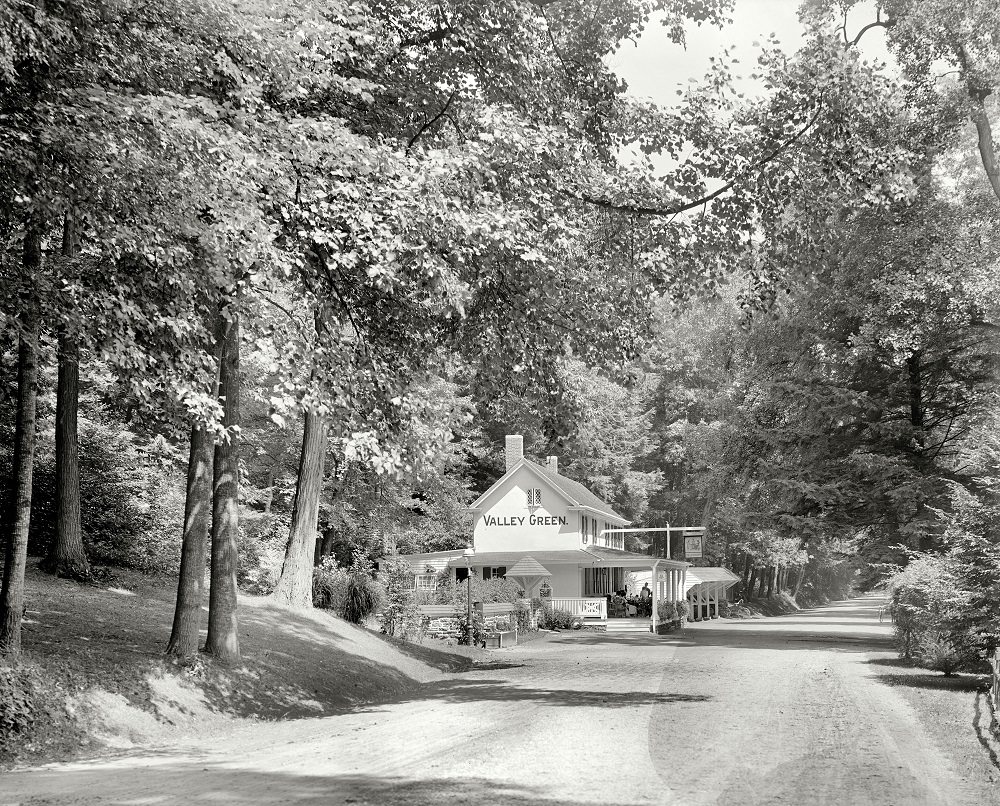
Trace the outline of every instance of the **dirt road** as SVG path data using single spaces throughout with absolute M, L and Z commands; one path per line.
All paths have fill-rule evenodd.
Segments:
M 717 621 L 692 626 L 680 640 L 641 635 L 560 634 L 496 654 L 495 664 L 422 688 L 415 697 L 324 719 L 262 724 L 219 739 L 198 740 L 105 760 L 12 773 L 0 778 L 0 804 L 447 804 L 708 804 L 967 805 L 995 803 L 985 783 L 961 780 L 898 693 L 875 679 L 870 661 L 890 656 L 888 627 L 877 622 L 877 601 L 861 599 L 776 619 L 739 622 Z

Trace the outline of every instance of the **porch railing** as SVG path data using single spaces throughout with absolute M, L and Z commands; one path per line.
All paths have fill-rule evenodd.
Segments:
M 554 597 L 549 600 L 553 609 L 558 609 L 567 611 L 573 615 L 588 619 L 594 619 L 607 620 L 607 602 L 605 598 L 575 597 L 571 598 L 563 597 Z

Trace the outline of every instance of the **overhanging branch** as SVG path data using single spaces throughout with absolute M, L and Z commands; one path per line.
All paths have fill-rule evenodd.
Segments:
M 732 189 L 746 174 L 770 163 L 804 136 L 817 120 L 823 108 L 821 102 L 812 116 L 801 129 L 788 139 L 776 147 L 772 152 L 750 164 L 736 176 L 711 193 L 697 199 L 669 207 L 657 207 L 621 204 L 584 193 L 568 193 L 573 197 L 602 208 L 637 215 L 665 216 L 674 215 L 690 210 L 710 202 Z

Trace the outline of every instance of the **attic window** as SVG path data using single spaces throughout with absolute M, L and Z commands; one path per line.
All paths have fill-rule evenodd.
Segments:
M 536 507 L 541 505 L 541 490 L 537 488 L 526 490 L 527 507 Z

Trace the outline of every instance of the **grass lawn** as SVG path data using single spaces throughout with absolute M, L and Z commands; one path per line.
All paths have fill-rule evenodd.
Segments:
M 918 715 L 927 732 L 947 756 L 956 772 L 965 779 L 990 781 L 994 786 L 990 803 L 976 806 L 1000 806 L 1000 740 L 990 729 L 991 715 L 985 692 L 986 676 L 962 673 L 948 678 L 940 673 L 912 667 L 906 663 L 887 655 L 871 659 L 875 677 L 898 691 Z

